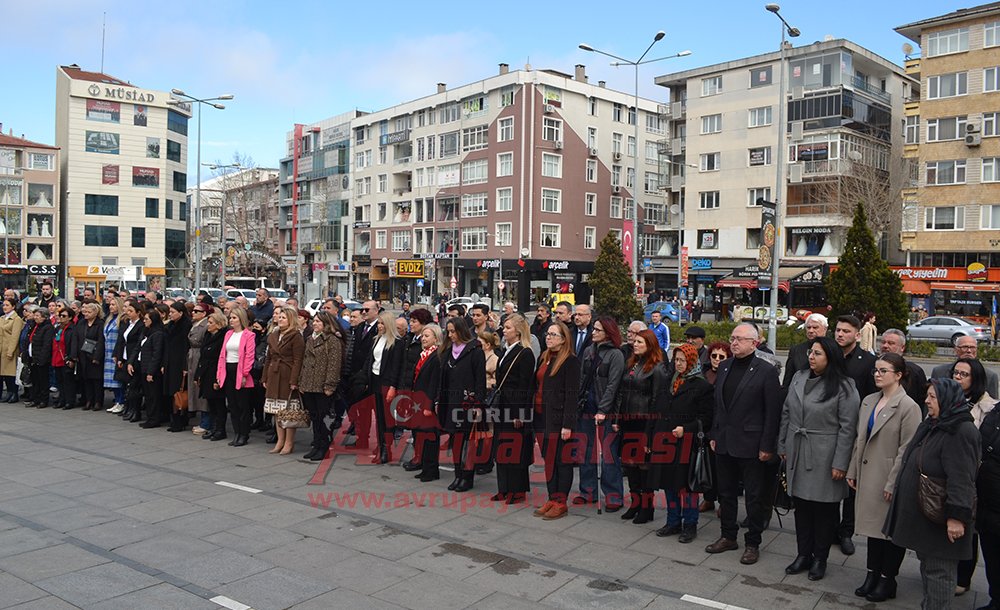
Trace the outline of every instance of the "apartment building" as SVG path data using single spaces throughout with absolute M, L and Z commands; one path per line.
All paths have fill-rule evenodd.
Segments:
M 670 90 L 671 110 L 668 127 L 670 145 L 662 147 L 670 154 L 669 205 L 683 213 L 682 244 L 688 248 L 688 295 L 712 311 L 726 305 L 763 303 L 765 298 L 757 289 L 757 262 L 761 241 L 761 210 L 756 201 L 781 199 L 781 227 L 776 246 L 782 259 L 780 276 L 781 304 L 798 307 L 822 303 L 822 279 L 825 265 L 838 260 L 855 205 L 857 184 L 887 184 L 901 169 L 895 162 L 902 150 L 904 101 L 916 84 L 899 66 L 846 39 L 831 39 L 799 47 L 786 46 L 784 67 L 778 51 L 661 76 L 654 81 Z M 666 270 L 656 277 L 656 287 L 670 290 L 678 288 L 677 258 L 653 259 L 653 268 Z M 779 145 L 784 147 L 786 181 L 782 197 L 774 197 L 779 174 L 776 151 Z M 881 205 L 892 212 L 883 216 L 898 223 L 899 189 Z M 786 100 L 780 99 L 780 76 L 785 69 Z M 891 257 L 899 248 L 888 242 L 882 252 Z M 779 124 L 779 105 L 786 103 L 785 124 Z M 899 233 L 886 226 L 882 232 L 887 239 Z
M 905 193 L 907 201 L 900 241 L 907 254 L 908 271 L 904 272 L 907 290 L 917 298 L 922 297 L 929 311 L 983 318 L 989 315 L 993 298 L 1000 289 L 1000 126 L 1000 3 L 990 3 L 925 19 L 900 26 L 895 30 L 920 46 L 920 59 L 911 59 L 912 69 L 921 82 L 921 94 L 915 115 L 907 122 L 907 142 L 920 161 L 914 187 Z
M 663 217 L 665 207 L 660 187 L 657 143 L 666 134 L 660 107 L 651 100 L 640 99 L 637 111 L 634 96 L 589 83 L 582 64 L 571 75 L 552 70 L 511 70 L 503 63 L 495 76 L 450 89 L 442 83 L 432 95 L 357 117 L 352 123 L 351 160 L 351 206 L 354 214 L 352 254 L 357 294 L 386 298 L 405 296 L 426 301 L 436 294 L 477 295 L 499 301 L 514 300 L 522 311 L 556 293 L 574 293 L 578 302 L 590 300 L 587 283 L 603 236 L 631 227 L 631 199 L 638 194 L 640 213 Z M 660 248 L 651 240 L 645 251 Z M 639 154 L 639 177 L 633 168 Z M 641 128 L 636 142 L 636 120 Z
M 169 92 L 140 88 L 119 78 L 71 65 L 56 68 L 56 142 L 62 153 L 60 170 L 62 191 L 65 264 L 73 287 L 98 286 L 106 282 L 153 289 L 181 281 L 190 269 L 186 253 L 188 120 L 192 116 L 190 105 L 174 100 Z
M 3 252 L 0 256 L 0 286 L 36 294 L 39 282 L 49 280 L 57 289 L 64 286 L 64 268 L 61 263 L 60 230 L 60 210 L 61 194 L 59 170 L 60 150 L 54 146 L 30 141 L 13 135 L 12 131 L 7 134 L 0 133 L 0 246 Z

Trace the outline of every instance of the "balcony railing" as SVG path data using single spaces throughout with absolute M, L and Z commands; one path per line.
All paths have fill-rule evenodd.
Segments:
M 879 88 L 870 84 L 865 80 L 855 75 L 851 79 L 850 81 L 854 89 L 861 90 L 877 98 L 886 103 L 891 103 L 891 94 L 882 90 Z

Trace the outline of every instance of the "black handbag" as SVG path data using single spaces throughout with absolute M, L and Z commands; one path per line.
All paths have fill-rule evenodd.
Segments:
M 80 352 L 89 356 L 93 356 L 96 350 L 98 344 L 96 340 L 88 338 L 85 338 L 79 350 Z
M 698 443 L 689 463 L 688 483 L 688 487 L 690 491 L 698 493 L 704 493 L 714 489 L 714 482 L 710 462 L 709 447 L 706 441 L 702 425 L 699 419 L 698 426 L 697 438 Z
M 775 511 L 779 516 L 788 514 L 794 507 L 793 499 L 788 492 L 788 485 L 786 471 L 786 461 L 782 460 L 776 476 L 776 480 L 774 485 L 775 491 L 773 506 Z

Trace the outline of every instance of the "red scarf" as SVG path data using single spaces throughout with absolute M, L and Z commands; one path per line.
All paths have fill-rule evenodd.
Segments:
M 414 376 L 414 383 L 419 375 L 421 369 L 430 356 L 436 352 L 436 347 L 432 347 L 426 349 L 421 352 L 418 362 L 415 367 Z

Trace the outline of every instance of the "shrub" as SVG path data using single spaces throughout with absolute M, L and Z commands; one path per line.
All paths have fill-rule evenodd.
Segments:
M 923 341 L 917 340 L 908 342 L 906 345 L 907 354 L 912 356 L 929 358 L 937 355 L 937 345 L 930 341 Z
M 978 355 L 981 360 L 996 362 L 1000 362 L 1000 346 L 981 345 L 980 344 L 978 351 Z

